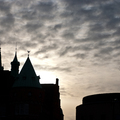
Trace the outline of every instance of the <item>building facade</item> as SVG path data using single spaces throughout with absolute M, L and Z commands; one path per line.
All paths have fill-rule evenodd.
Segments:
M 60 80 L 56 79 L 56 84 L 40 84 L 39 80 L 40 78 L 41 77 L 37 76 L 34 69 L 28 54 L 28 56 L 27 59 L 22 68 L 19 74 L 19 69 L 20 63 L 17 58 L 17 53 L 16 51 L 15 56 L 12 62 L 11 63 L 11 71 L 5 70 L 4 69 L 2 65 L 1 56 L 1 50 L 0 53 L 0 97 L 1 95 L 0 102 L 0 120 L 6 120 L 10 119 L 15 120 L 63 120 L 64 115 L 63 114 L 60 104 L 60 97 L 58 81 Z
M 76 120 L 120 120 L 120 93 L 108 93 L 104 94 L 99 94 L 87 96 L 83 98 L 83 103 L 80 105 L 76 107 Z

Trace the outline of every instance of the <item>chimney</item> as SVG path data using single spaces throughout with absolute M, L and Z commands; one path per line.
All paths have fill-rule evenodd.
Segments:
M 59 79 L 57 77 L 56 79 L 56 85 L 60 84 L 59 83 Z

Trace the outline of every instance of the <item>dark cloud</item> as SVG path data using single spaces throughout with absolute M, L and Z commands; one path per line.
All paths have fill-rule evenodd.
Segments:
M 49 52 L 53 50 L 53 51 L 57 49 L 58 48 L 57 44 L 50 44 L 48 45 L 42 46 L 39 51 L 38 51 L 33 54 L 37 54 L 36 55 L 40 53 L 44 54 L 45 53 Z
M 74 34 L 72 33 L 65 33 L 62 35 L 64 39 L 71 40 L 69 39 L 74 39 Z
M 6 2 L 2 0 L 1 2 L 0 0 L 0 12 L 4 12 L 2 13 L 7 14 L 10 12 L 11 6 L 10 2 Z
M 82 54 L 84 53 L 79 53 L 72 56 L 78 59 L 84 59 L 88 56 L 87 55 L 86 53 Z
M 60 91 L 61 95 L 67 96 L 65 95 L 67 94 L 65 88 L 63 87 L 59 89 L 61 90 Z
M 7 28 L 5 30 L 9 29 L 13 29 L 11 28 L 14 26 L 14 22 L 15 20 L 12 14 L 7 14 L 0 22 L 0 24 L 3 28 Z
M 76 45 L 76 46 L 73 45 L 73 46 L 71 45 L 71 46 L 65 46 L 65 47 L 61 47 L 61 49 L 59 50 L 58 54 L 59 54 L 60 57 L 65 56 L 65 55 L 68 55 L 69 53 L 74 53 L 75 54 L 76 53 L 76 55 L 72 55 L 72 57 L 76 57 L 77 58 L 81 57 L 81 58 L 84 58 L 85 57 L 85 54 L 88 54 L 88 52 L 95 48 L 93 48 L 93 44 Z M 80 53 L 80 52 L 83 52 L 83 53 Z M 78 53 L 79 52 L 79 53 Z M 71 55 L 70 56 L 71 56 Z
M 62 87 L 61 89 L 60 87 L 60 92 L 61 96 L 65 96 L 74 97 L 79 97 L 77 96 L 73 93 L 72 92 L 68 92 L 68 89 L 64 87 Z
M 100 51 L 100 54 L 110 54 L 113 50 L 113 48 L 112 47 L 108 47 L 103 49 Z
M 38 19 L 44 23 L 44 21 L 48 20 L 47 21 L 54 19 L 55 13 L 57 9 L 56 3 L 55 5 L 53 2 L 39 2 L 35 4 L 31 4 L 31 6 L 27 10 L 22 12 L 22 18 L 24 18 L 28 20 L 35 20 L 36 21 Z
M 55 29 L 53 30 L 58 30 L 62 28 L 62 24 L 56 24 L 53 28 Z
M 72 47 L 70 46 L 66 46 L 66 47 L 61 49 L 59 54 L 61 55 L 59 56 L 63 56 L 69 52 L 69 49 L 70 51 Z
M 33 20 L 37 18 L 37 15 L 36 11 L 30 10 L 25 10 L 27 11 L 22 11 L 20 14 L 22 15 L 22 19 L 31 20 Z
M 41 68 L 40 66 L 41 71 L 42 70 L 54 71 L 65 72 L 71 72 L 71 68 L 70 67 L 55 65 L 57 66 L 44 65 L 43 64 Z M 39 68 L 39 66 L 38 65 L 34 65 L 38 70 Z
M 1 33 L 4 33 L 5 31 L 5 33 L 11 29 L 12 29 L 13 26 L 14 28 L 14 24 L 15 20 L 13 14 L 11 12 L 11 6 L 12 6 L 11 2 L 7 1 L 0 1 L 0 15 L 1 13 L 0 21 L 1 29 Z
M 11 44 L 17 40 L 17 38 L 14 34 L 16 33 L 21 35 L 18 36 L 19 44 L 21 45 L 20 50 L 24 50 L 29 48 L 33 48 L 38 47 L 34 55 L 38 55 L 41 53 L 47 55 L 42 58 L 47 58 L 52 56 L 48 53 L 53 52 L 61 58 L 64 57 L 69 57 L 67 58 L 73 57 L 79 59 L 85 59 L 87 55 L 91 55 L 91 59 L 95 62 L 94 60 L 99 59 L 107 60 L 112 59 L 119 54 L 119 36 L 120 28 L 119 26 L 120 22 L 120 18 L 119 9 L 120 2 L 116 0 L 116 1 L 111 0 L 107 1 L 91 0 L 63 0 L 58 2 L 38 1 L 27 0 L 23 2 L 23 1 L 16 0 L 14 1 L 0 1 L 0 11 L 2 15 L 0 19 L 1 28 L 0 31 L 1 37 L 2 35 L 1 41 L 6 40 L 6 44 L 9 40 L 12 42 L 9 42 Z M 33 42 L 28 42 L 27 36 Z M 27 40 L 23 40 L 23 38 L 26 39 Z
M 38 23 L 32 24 L 33 23 L 29 23 L 24 27 L 26 27 L 28 32 L 34 32 L 39 29 L 44 25 L 41 24 L 36 24 Z
M 66 11 L 69 11 L 66 13 L 70 14 L 70 17 L 71 19 L 68 21 L 70 26 L 70 23 L 72 26 L 77 25 L 82 22 L 81 21 L 81 19 L 83 23 L 88 22 L 92 22 L 90 23 L 94 24 L 89 26 L 90 29 L 88 34 L 89 34 L 87 39 L 90 40 L 99 40 L 111 37 L 110 35 L 111 35 L 110 33 L 108 34 L 101 33 L 101 32 L 106 31 L 106 27 L 108 31 L 109 30 L 113 29 L 113 28 L 117 29 L 116 28 L 119 23 L 119 15 L 117 11 L 119 11 L 119 3 L 118 1 L 112 2 L 114 1 L 94 1 L 96 0 L 91 1 L 87 1 L 79 0 L 81 1 L 75 0 L 76 1 L 70 0 L 71 1 L 65 0 L 64 0 L 66 7 Z M 76 20 L 78 21 L 76 25 Z M 110 29 L 109 26 L 111 26 L 112 27 Z M 118 17 L 115 17 L 116 16 Z M 72 19 L 72 22 L 71 20 Z
M 100 0 L 102 1 L 96 0 L 66 0 L 58 1 L 62 4 L 57 4 L 57 2 L 38 1 L 34 1 L 30 0 L 30 1 L 26 0 L 25 2 L 17 0 L 13 2 L 11 1 L 6 2 L 4 1 L 0 1 L 1 3 L 0 10 L 3 16 L 0 20 L 0 23 L 2 27 L 0 31 L 1 35 L 5 37 L 3 33 L 8 30 L 7 34 L 11 41 L 11 43 L 17 40 L 14 36 L 10 36 L 9 30 L 14 32 L 21 33 L 24 29 L 24 33 L 27 33 L 28 36 L 32 36 L 28 39 L 35 41 L 27 43 L 27 39 L 22 45 L 22 40 L 21 38 L 21 49 L 32 48 L 37 47 L 38 49 L 35 55 L 42 53 L 48 53 L 51 51 L 55 51 L 55 55 L 56 54 L 61 57 L 71 57 L 85 59 L 87 54 L 92 54 L 95 59 L 100 57 L 104 59 L 106 55 L 107 56 L 113 56 L 117 55 L 116 50 L 118 53 L 119 47 L 118 45 L 119 41 L 118 39 L 120 30 L 119 25 L 119 21 L 120 17 L 119 12 L 119 7 L 120 1 L 111 1 L 113 0 L 106 1 Z M 82 33 L 78 31 L 84 31 L 85 29 L 89 29 L 85 33 L 85 38 L 79 37 L 77 36 Z M 13 8 L 18 11 L 13 12 Z M 9 41 L 7 37 L 6 42 Z M 113 37 L 114 41 L 110 39 Z M 115 47 L 111 47 L 112 44 Z M 46 55 L 50 57 L 49 54 Z M 20 35 L 24 35 L 23 33 Z M 18 22 L 21 21 L 23 22 Z M 49 57 L 44 57 L 47 58 Z
M 55 10 L 55 7 L 57 7 L 54 3 L 50 2 L 40 2 L 35 6 L 36 10 L 37 10 L 43 13 L 44 14 L 45 13 L 49 14 Z

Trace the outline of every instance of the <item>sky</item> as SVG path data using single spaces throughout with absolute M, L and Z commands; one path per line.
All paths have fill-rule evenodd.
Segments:
M 0 0 L 0 38 L 2 54 L 2 64 L 4 64 L 4 69 L 10 70 L 10 63 L 14 57 L 16 46 L 17 50 L 18 59 L 20 63 L 20 70 L 27 57 L 27 51 L 30 51 L 30 58 L 33 65 L 37 74 L 41 77 L 40 83 L 54 83 L 56 77 L 59 78 L 60 94 L 61 102 L 61 106 L 63 110 L 65 120 L 75 120 L 76 112 L 76 107 L 82 103 L 82 98 L 87 95 L 103 93 L 109 93 L 120 92 L 120 27 L 120 0 Z

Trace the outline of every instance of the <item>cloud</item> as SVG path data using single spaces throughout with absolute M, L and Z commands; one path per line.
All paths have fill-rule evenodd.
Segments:
M 61 96 L 76 97 L 79 97 L 77 96 L 73 93 L 72 92 L 68 92 L 67 88 L 62 87 L 61 89 L 60 87 L 60 92 Z
M 21 11 L 22 17 L 23 19 L 30 20 L 36 20 L 34 21 L 38 20 L 43 22 L 44 24 L 45 21 L 52 20 L 53 19 L 55 15 L 54 15 L 57 8 L 56 4 L 55 4 L 52 2 L 45 2 L 39 1 L 41 2 L 36 2 L 30 5 L 30 7 L 24 11 Z
M 74 57 L 76 57 L 78 59 L 85 59 L 87 55 L 82 53 L 81 54 L 79 53 L 77 54 L 75 54 Z
M 120 26 L 119 28 L 120 20 L 119 9 L 120 2 L 111 0 L 107 1 L 91 0 L 93 1 L 83 0 L 62 0 L 57 2 L 47 1 L 34 1 L 30 0 L 23 1 L 17 0 L 15 1 L 1 1 L 0 8 L 0 14 L 1 12 L 0 21 L 1 27 L 0 31 L 1 37 L 1 42 L 4 44 L 8 43 L 11 45 L 17 41 L 19 45 L 19 50 L 23 51 L 24 50 L 38 48 L 34 51 L 34 55 L 39 56 L 40 54 L 44 54 L 41 59 L 52 59 L 54 55 L 58 57 L 54 60 L 57 61 L 59 58 L 61 62 L 63 62 L 62 58 L 64 59 L 68 59 L 80 61 L 82 59 L 87 59 L 88 62 L 91 62 L 91 64 L 98 65 L 102 62 L 103 64 L 110 61 L 115 60 L 119 57 L 119 48 L 120 50 L 119 42 L 120 42 L 119 38 Z M 66 69 L 66 71 L 71 71 L 71 68 L 67 67 L 67 63 L 66 66 L 61 68 L 53 67 L 53 69 L 63 70 Z
M 0 21 L 1 29 L 0 30 L 2 34 L 3 34 L 12 29 L 13 26 L 14 28 L 14 24 L 15 20 L 13 15 L 12 14 L 10 10 L 11 10 L 11 2 L 0 1 L 0 12 L 1 16 L 0 17 Z
M 55 10 L 56 5 L 51 2 L 38 2 L 35 7 L 35 8 L 44 14 L 45 13 L 49 14 Z
M 0 2 L 0 11 L 6 14 L 8 14 L 9 13 L 11 8 L 11 4 L 9 2 L 1 1 Z
M 56 65 L 57 66 L 47 65 L 42 65 L 42 67 L 39 67 L 39 65 L 34 65 L 37 69 L 51 71 L 55 71 L 64 72 L 68 72 L 66 73 L 71 72 L 71 68 L 66 66 L 62 66 Z
M 25 26 L 26 30 L 27 28 L 28 33 L 32 33 L 32 31 L 34 35 L 35 32 L 36 31 L 42 27 L 44 25 L 40 24 L 34 23 L 36 24 L 31 23 L 27 23 Z
M 38 1 L 26 0 L 23 5 L 23 1 L 18 0 L 14 1 L 0 1 L 4 5 L 0 6 L 0 11 L 2 14 L 0 21 L 1 27 L 0 31 L 1 37 L 1 42 L 5 44 L 7 43 L 12 44 L 17 41 L 19 45 L 19 50 L 33 49 L 37 46 L 37 50 L 35 50 L 34 55 L 47 54 L 42 57 L 44 59 L 51 59 L 54 54 L 60 59 L 63 57 L 67 59 L 71 58 L 79 60 L 87 58 L 90 61 L 95 65 L 97 59 L 97 64 L 100 64 L 102 59 L 104 63 L 104 60 L 108 61 L 114 59 L 119 53 L 119 30 L 120 32 L 119 23 L 120 16 L 119 13 L 119 6 L 120 2 L 111 0 L 107 1 L 91 0 L 93 1 L 83 0 L 63 0 L 54 2 L 50 1 Z
M 62 28 L 62 24 L 58 24 L 54 25 L 54 30 L 58 30 Z
M 116 92 L 120 91 L 119 86 L 120 85 L 118 81 L 115 81 L 113 84 L 113 81 L 109 81 L 108 83 L 106 82 L 104 82 L 104 84 L 100 82 L 99 84 L 89 84 L 86 89 L 89 89 L 90 91 L 94 91 L 94 93 L 102 93 L 107 92 L 105 93 L 109 92 L 107 93 L 111 92 L 109 91 Z M 106 88 L 106 86 L 107 86 L 107 87 Z
M 61 49 L 59 54 L 61 55 L 59 56 L 62 56 L 68 53 L 69 51 L 72 47 L 70 46 L 66 46 L 66 47 Z
M 7 14 L 6 17 L 5 17 L 0 21 L 0 25 L 4 28 L 7 28 L 5 30 L 11 29 L 14 25 L 14 22 L 15 20 L 12 14 Z
M 93 42 L 99 43 L 101 40 L 102 43 L 102 40 L 109 39 L 110 42 L 113 34 L 114 35 L 116 33 L 117 29 L 119 30 L 119 26 L 118 28 L 119 23 L 119 16 L 118 11 L 119 7 L 118 6 L 120 3 L 118 1 L 112 2 L 114 1 L 107 1 L 109 2 L 103 1 L 85 1 L 79 0 L 81 1 L 75 0 L 76 1 L 70 0 L 71 1 L 65 0 L 63 1 L 66 6 L 66 10 L 70 18 L 70 20 L 68 22 L 69 26 L 72 25 L 73 29 L 76 25 L 80 24 L 81 25 L 80 23 L 91 22 L 91 24 L 88 24 L 89 31 L 86 34 L 86 39 L 82 40 L 81 38 L 80 41 L 87 42 L 91 42 L 91 44 L 95 44 Z M 75 32 L 73 31 L 71 32 L 74 32 L 70 35 L 75 36 Z M 65 13 L 64 11 L 62 15 Z M 75 21 L 78 20 L 77 22 Z M 98 48 L 101 49 L 103 48 Z M 70 26 L 69 28 L 71 28 Z M 73 30 L 72 28 L 71 30 Z M 97 44 L 99 45 L 101 44 Z M 72 38 L 73 40 L 73 37 Z

